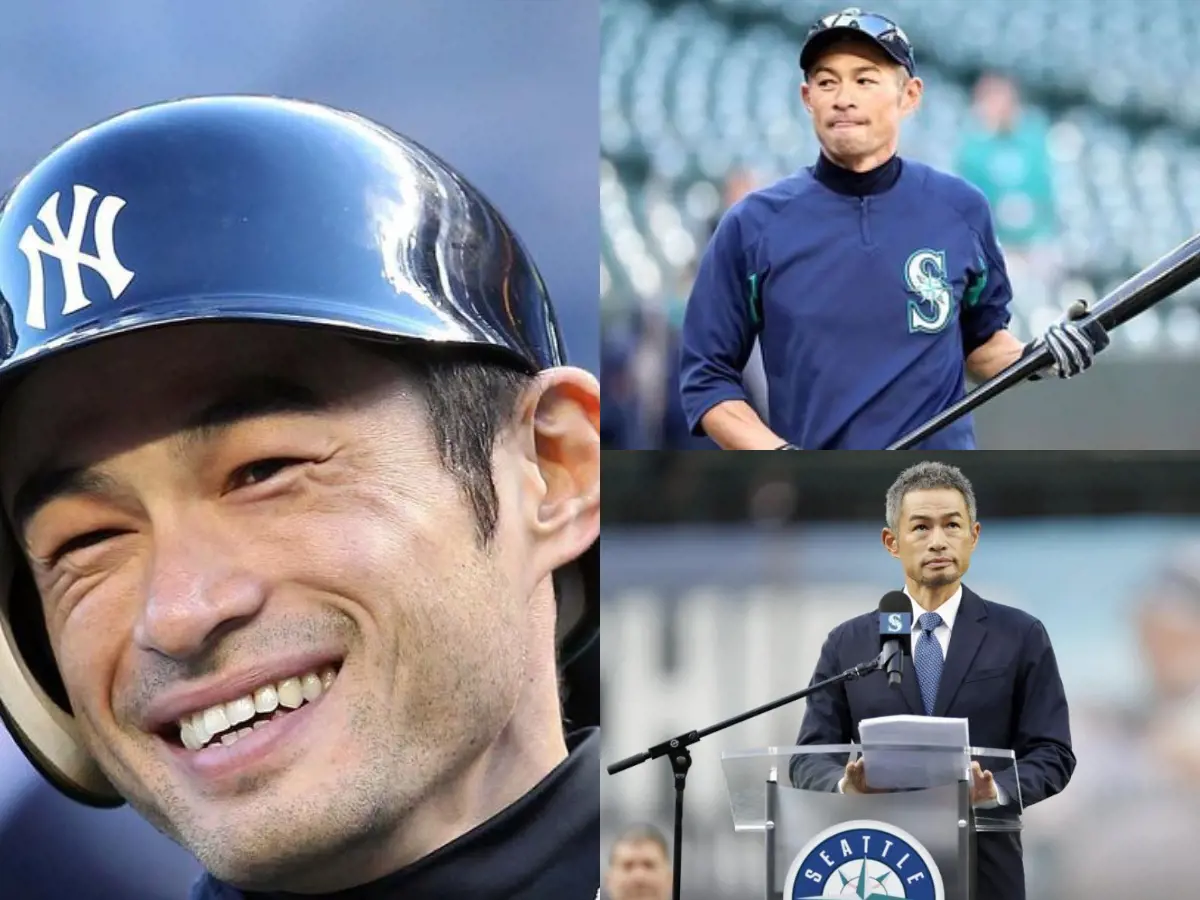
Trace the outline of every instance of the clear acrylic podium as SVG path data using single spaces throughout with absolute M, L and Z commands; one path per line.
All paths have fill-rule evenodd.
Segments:
M 767 748 L 721 754 L 736 832 L 763 832 L 766 846 L 765 897 L 770 900 L 844 897 L 874 900 L 895 897 L 916 900 L 973 900 L 975 846 L 977 833 L 1021 830 L 1021 800 L 1014 752 L 990 748 L 868 743 Z M 970 797 L 971 761 L 992 772 L 1006 802 L 972 808 Z M 863 756 L 867 785 L 880 793 L 844 794 L 837 789 L 848 762 Z

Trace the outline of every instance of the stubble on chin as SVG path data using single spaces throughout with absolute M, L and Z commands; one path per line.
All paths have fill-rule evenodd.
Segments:
M 953 573 L 947 572 L 938 572 L 928 575 L 923 575 L 919 582 L 923 587 L 934 588 L 945 586 L 954 582 L 957 578 L 957 571 Z

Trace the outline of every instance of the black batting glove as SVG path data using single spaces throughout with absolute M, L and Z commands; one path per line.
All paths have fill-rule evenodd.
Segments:
M 1022 356 L 1028 355 L 1043 343 L 1051 353 L 1055 362 L 1033 375 L 1029 380 L 1040 380 L 1052 372 L 1062 379 L 1071 378 L 1090 368 L 1096 355 L 1110 344 L 1110 337 L 1100 321 L 1080 322 L 1089 315 L 1087 301 L 1077 299 L 1068 309 L 1061 318 L 1049 327 L 1043 336 L 1025 346 Z

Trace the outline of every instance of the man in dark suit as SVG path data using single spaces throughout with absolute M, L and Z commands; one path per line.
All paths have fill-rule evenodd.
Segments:
M 1067 703 L 1051 643 L 1042 623 L 1028 613 L 981 598 L 962 583 L 980 534 L 972 485 L 956 467 L 925 461 L 904 471 L 888 491 L 883 546 L 902 564 L 906 592 L 913 604 L 913 666 L 906 664 L 901 689 L 894 689 L 878 674 L 810 696 L 797 743 L 801 745 L 859 742 L 858 724 L 862 719 L 899 714 L 920 714 L 968 719 L 971 744 L 1015 750 L 1023 808 L 1062 791 L 1074 770 Z M 1025 890 L 1020 838 L 1017 832 L 980 833 L 977 842 L 976 900 L 1024 900 Z M 827 637 L 812 682 L 824 680 L 879 653 L 878 612 L 870 612 L 837 626 Z M 973 764 L 972 804 L 997 816 L 1016 813 L 1017 782 L 1012 770 L 988 772 Z M 820 776 L 797 761 L 792 765 L 792 779 L 799 786 L 849 792 L 870 792 L 860 759 Z

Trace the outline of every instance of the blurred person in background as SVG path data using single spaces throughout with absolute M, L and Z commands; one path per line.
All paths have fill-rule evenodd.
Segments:
M 985 194 L 993 214 L 996 237 L 1007 261 L 1017 303 L 1025 302 L 1038 295 L 1049 296 L 1056 292 L 1061 280 L 1061 261 L 1056 241 L 1059 230 L 1046 123 L 1041 118 L 1024 113 L 1017 85 L 1008 75 L 985 71 L 975 83 L 973 94 L 974 125 L 965 133 L 957 149 L 955 171 Z
M 912 663 L 897 692 L 883 680 L 866 678 L 810 696 L 796 743 L 800 746 L 859 742 L 858 723 L 868 717 L 913 714 L 968 719 L 972 745 L 1015 750 L 1018 776 L 1009 768 L 992 773 L 973 763 L 972 803 L 976 808 L 1020 815 L 1015 798 L 1026 808 L 1063 791 L 1075 768 L 1067 703 L 1054 651 L 1043 623 L 1026 612 L 982 598 L 963 583 L 981 532 L 972 485 L 958 468 L 939 462 L 922 462 L 903 471 L 887 491 L 883 546 L 900 564 L 913 615 Z M 977 900 L 1022 900 L 1026 896 L 1021 842 L 1017 833 L 994 832 L 977 834 L 976 891 Z M 827 637 L 810 684 L 818 683 L 879 653 L 878 611 L 864 614 L 836 627 Z M 862 757 L 846 764 L 845 770 L 816 771 L 812 758 L 796 757 L 791 768 L 796 786 L 859 793 L 870 792 Z
M 690 427 L 728 449 L 881 449 L 964 396 L 966 377 L 988 379 L 1043 343 L 1054 361 L 1046 369 L 1065 379 L 1085 371 L 1109 339 L 1100 323 L 1076 324 L 1087 312 L 1086 302 L 1077 302 L 1037 340 L 1025 344 L 1007 329 L 1012 293 L 985 196 L 960 178 L 897 155 L 901 122 L 920 105 L 923 90 L 908 37 L 889 19 L 853 8 L 820 19 L 810 31 L 801 52 L 802 98 L 822 149 L 816 164 L 744 197 L 723 218 L 702 259 L 684 320 L 681 389 Z M 750 404 L 742 374 L 756 341 L 761 342 L 769 409 L 765 423 Z M 972 417 L 966 416 L 928 438 L 924 448 L 974 449 Z
M 1195 879 L 1195 838 L 1200 826 L 1200 542 L 1191 541 L 1173 549 L 1136 596 L 1129 631 L 1146 673 L 1145 691 L 1128 702 L 1112 702 L 1083 709 L 1074 718 L 1075 743 L 1086 756 L 1063 803 L 1035 812 L 1043 833 L 1056 835 L 1056 847 L 1048 852 L 1046 880 L 1057 896 L 1115 900 L 1136 896 L 1175 896 Z
M 639 824 L 627 828 L 620 833 L 612 846 L 604 884 L 606 896 L 611 900 L 668 900 L 672 895 L 672 883 L 673 873 L 667 840 L 660 830 L 651 825 Z

